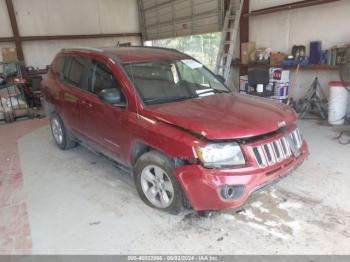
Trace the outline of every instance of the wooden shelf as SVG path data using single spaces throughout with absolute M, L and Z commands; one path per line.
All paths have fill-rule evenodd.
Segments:
M 38 76 L 47 74 L 48 70 L 49 69 L 37 69 L 39 70 L 27 71 L 28 78 L 29 77 Z
M 286 11 L 301 8 L 309 7 L 324 4 L 335 2 L 340 0 L 305 0 L 301 1 L 285 4 L 270 7 L 251 11 L 252 12 L 244 13 L 241 15 L 244 17 L 255 16 L 267 14 L 277 12 Z
M 233 64 L 234 67 L 253 68 L 265 68 L 276 67 L 280 67 L 284 69 L 295 70 L 297 69 L 297 65 L 289 66 L 284 66 L 282 65 L 278 66 L 274 66 L 267 64 Z M 334 66 L 323 64 L 311 64 L 309 65 L 300 65 L 299 70 L 339 70 L 339 66 Z

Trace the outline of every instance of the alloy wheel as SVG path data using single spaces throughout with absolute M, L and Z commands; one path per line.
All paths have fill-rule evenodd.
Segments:
M 157 166 L 153 165 L 148 165 L 142 170 L 141 177 L 141 187 L 143 192 L 148 200 L 155 206 L 162 209 L 166 208 L 170 206 L 174 198 L 174 188 L 171 180 L 168 174 L 161 168 Z
M 52 133 L 53 133 L 54 138 L 58 144 L 61 144 L 63 141 L 63 130 L 61 125 L 58 119 L 57 118 L 53 118 L 51 122 Z

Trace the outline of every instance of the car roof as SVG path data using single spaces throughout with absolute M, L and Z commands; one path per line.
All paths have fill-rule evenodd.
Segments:
M 104 52 L 112 53 L 118 57 L 121 61 L 123 63 L 143 62 L 159 60 L 172 60 L 188 58 L 188 56 L 174 49 L 163 48 L 151 47 L 118 47 L 116 48 L 103 48 Z
M 116 58 L 122 63 L 127 63 L 148 62 L 153 61 L 172 60 L 176 60 L 190 58 L 185 54 L 180 52 L 175 49 L 155 47 L 137 46 L 132 46 L 130 47 L 125 47 L 103 48 L 77 48 L 63 49 L 62 52 L 72 52 L 76 51 L 81 52 L 96 53 L 103 54 L 111 58 Z

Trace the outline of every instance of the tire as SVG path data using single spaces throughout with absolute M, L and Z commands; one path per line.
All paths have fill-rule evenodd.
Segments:
M 62 149 L 62 150 L 66 150 L 75 147 L 77 144 L 72 137 L 69 132 L 65 127 L 61 119 L 57 113 L 52 113 L 50 119 L 50 125 L 53 138 L 58 147 Z
M 181 187 L 177 179 L 174 175 L 175 167 L 171 159 L 156 151 L 149 151 L 141 156 L 137 161 L 134 167 L 134 179 L 137 191 L 144 202 L 151 207 L 173 214 L 177 214 L 182 210 L 184 201 L 185 198 Z

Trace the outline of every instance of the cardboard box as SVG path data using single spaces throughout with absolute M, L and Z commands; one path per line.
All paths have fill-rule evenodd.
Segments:
M 270 82 L 278 81 L 285 82 L 289 82 L 289 78 L 290 72 L 289 70 L 284 70 L 281 68 L 276 67 L 272 67 L 269 69 L 270 73 Z
M 285 60 L 286 56 L 285 54 L 278 52 L 271 52 L 270 55 L 270 65 L 275 66 L 280 66 L 283 60 Z
M 15 48 L 2 48 L 2 54 L 3 62 L 10 62 L 18 60 L 16 50 Z
M 284 70 L 281 68 L 275 67 L 271 67 L 270 70 L 270 84 L 273 85 L 274 89 L 274 94 L 273 98 L 279 100 L 283 100 L 288 98 L 289 85 L 290 71 L 288 70 Z
M 273 97 L 274 99 L 283 100 L 288 98 L 289 87 L 289 83 L 287 82 L 282 82 L 278 81 L 273 83 L 274 89 L 274 95 Z
M 246 42 L 241 44 L 241 64 L 249 64 L 251 61 L 251 56 L 250 56 L 252 52 L 255 52 L 256 48 L 256 43 L 254 42 Z
M 27 106 L 23 107 L 25 108 L 17 108 L 13 110 L 13 113 L 14 117 L 19 117 L 28 115 L 29 112 Z

